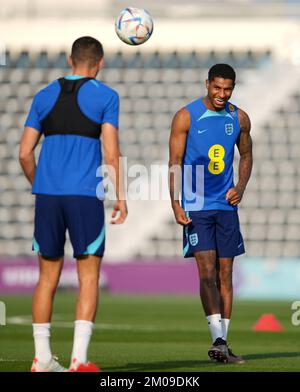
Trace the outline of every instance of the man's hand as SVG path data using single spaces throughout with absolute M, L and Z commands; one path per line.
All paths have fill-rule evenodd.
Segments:
M 243 195 L 244 191 L 240 188 L 237 186 L 233 188 L 230 188 L 226 194 L 226 200 L 232 205 L 237 205 L 241 202 Z
M 111 214 L 112 220 L 109 222 L 112 224 L 122 224 L 125 220 L 128 214 L 127 205 L 126 201 L 124 200 L 118 200 L 120 201 L 116 201 L 113 207 L 112 216 Z
M 171 207 L 173 207 L 173 209 L 176 221 L 179 224 L 185 226 L 192 222 L 191 218 L 186 217 L 186 213 L 182 207 L 178 204 L 175 204 Z

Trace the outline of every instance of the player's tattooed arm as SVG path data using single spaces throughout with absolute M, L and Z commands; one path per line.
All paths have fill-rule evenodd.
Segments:
M 188 111 L 183 108 L 175 114 L 172 122 L 169 143 L 169 186 L 171 202 L 177 224 L 186 225 L 190 223 L 191 219 L 186 217 L 186 213 L 180 204 L 179 195 L 181 187 L 181 179 L 182 163 L 186 145 L 187 134 L 190 126 L 190 116 Z
M 252 141 L 250 133 L 251 127 L 251 123 L 248 115 L 243 110 L 239 109 L 240 134 L 236 144 L 238 148 L 240 156 L 239 165 L 239 175 L 238 182 L 234 188 L 232 188 L 227 192 L 226 197 L 230 204 L 235 205 L 239 204 L 242 199 L 245 189 L 250 177 L 252 168 L 253 161 L 252 152 Z

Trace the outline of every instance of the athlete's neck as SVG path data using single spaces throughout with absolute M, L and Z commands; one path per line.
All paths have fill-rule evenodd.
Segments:
M 73 68 L 72 71 L 72 75 L 80 76 L 85 77 L 95 78 L 97 75 L 99 71 L 99 69 L 97 68 L 87 69 L 89 68 Z
M 225 106 L 221 108 L 218 108 L 214 107 L 209 97 L 207 96 L 205 96 L 202 100 L 203 103 L 207 109 L 213 111 L 218 112 L 224 110 Z

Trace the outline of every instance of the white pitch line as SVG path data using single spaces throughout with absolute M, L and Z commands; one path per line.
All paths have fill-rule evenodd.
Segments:
M 156 331 L 162 329 L 151 326 L 138 326 L 138 327 L 131 325 L 121 324 L 108 324 L 102 323 L 100 324 L 96 324 L 94 325 L 94 329 L 105 330 L 139 330 L 151 332 Z M 31 317 L 23 316 L 17 316 L 15 317 L 11 317 L 7 319 L 7 324 L 21 325 L 30 326 L 32 325 Z M 74 328 L 74 322 L 54 321 L 52 323 L 53 326 L 65 328 Z
M 0 362 L 28 362 L 26 363 L 31 362 L 28 358 L 28 360 L 18 359 L 8 359 L 0 358 Z
M 124 330 L 136 332 L 149 332 L 147 333 L 156 332 L 161 332 L 184 331 L 198 331 L 198 328 L 189 328 L 176 326 L 172 327 L 164 327 L 149 325 L 141 325 L 119 324 L 99 323 L 94 325 L 94 329 L 103 330 L 111 330 L 124 331 Z M 26 315 L 24 316 L 19 316 L 11 317 L 7 318 L 7 324 L 17 325 L 32 326 L 32 320 L 30 315 Z M 74 328 L 74 322 L 57 321 L 53 320 L 51 323 L 54 327 L 69 328 Z

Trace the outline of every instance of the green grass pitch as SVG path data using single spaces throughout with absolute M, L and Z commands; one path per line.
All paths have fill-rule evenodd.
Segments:
M 193 372 L 217 372 L 248 371 L 252 372 L 287 371 L 299 371 L 300 367 L 299 337 L 300 327 L 293 326 L 291 322 L 291 302 L 267 302 L 239 301 L 235 302 L 228 340 L 234 352 L 244 356 L 247 361 L 244 365 L 213 364 L 208 360 L 207 351 L 211 344 L 210 336 L 199 298 L 187 296 L 159 296 L 113 295 L 105 293 L 101 297 L 96 324 L 89 352 L 90 360 L 96 363 L 104 371 L 111 372 L 150 371 Z M 31 296 L 1 296 L 0 300 L 5 302 L 7 310 L 7 326 L 0 326 L 0 371 L 15 371 L 25 372 L 29 370 L 33 357 L 33 346 L 31 322 Z M 61 363 L 68 367 L 72 346 L 73 330 L 73 318 L 75 302 L 75 292 L 61 291 L 56 296 L 52 326 L 52 350 L 59 358 Z M 263 332 L 252 332 L 251 327 L 263 313 L 273 313 L 284 327 L 284 331 L 279 333 Z

